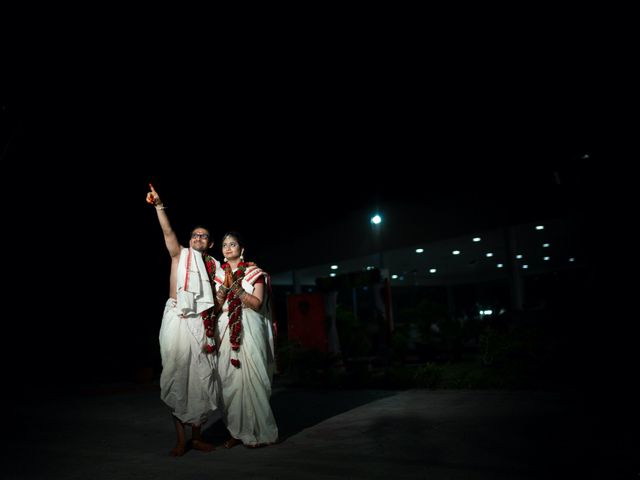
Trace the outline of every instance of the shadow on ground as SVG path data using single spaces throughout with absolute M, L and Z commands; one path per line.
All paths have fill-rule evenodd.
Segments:
M 397 394 L 399 391 L 377 390 L 335 390 L 330 393 L 325 390 L 301 389 L 275 390 L 271 398 L 271 405 L 278 425 L 280 442 L 285 442 L 290 437 L 331 417 L 382 398 Z M 229 436 L 223 422 L 218 421 L 206 429 L 203 434 L 206 440 L 216 445 L 222 444 Z

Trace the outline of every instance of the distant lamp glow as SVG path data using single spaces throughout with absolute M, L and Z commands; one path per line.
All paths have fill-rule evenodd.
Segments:
M 537 230 L 543 230 L 544 228 L 544 226 L 542 225 L 538 225 L 534 228 Z
M 480 242 L 481 240 L 481 238 L 479 237 L 474 237 L 473 240 L 473 242 Z
M 430 268 L 429 271 L 431 273 L 436 273 L 437 271 L 437 269 L 435 268 Z
M 335 277 L 336 275 L 336 273 L 332 272 L 331 274 L 330 272 L 330 277 Z
M 332 265 L 329 267 L 333 270 L 337 270 L 338 269 L 338 265 Z
M 518 254 L 517 256 L 516 254 L 516 259 L 522 259 L 523 257 L 523 255 L 522 254 Z
M 394 274 L 390 277 L 393 279 L 397 279 L 398 277 L 398 275 L 396 274 Z
M 548 256 L 546 256 L 544 257 L 543 258 L 544 261 L 549 261 L 550 259 L 550 257 Z
M 459 255 L 461 252 L 458 250 L 453 250 L 452 253 L 454 255 Z
M 504 265 L 502 263 L 498 263 L 496 266 L 498 268 L 503 268 Z
M 545 248 L 549 248 L 550 246 L 550 244 L 548 243 L 543 243 L 542 247 Z
M 370 222 L 373 224 L 377 225 L 381 223 L 382 221 L 382 219 L 380 215 L 377 214 L 372 217 L 371 216 Z
M 522 265 L 523 270 L 524 269 L 528 269 L 529 268 L 528 264 L 526 264 Z
M 568 261 L 571 262 L 575 262 L 575 258 L 574 257 L 570 257 Z
M 418 248 L 414 251 L 417 253 L 423 253 L 424 251 L 424 249 L 422 248 Z
M 493 257 L 494 254 L 492 252 L 488 252 L 487 254 L 486 252 L 486 257 L 489 257 L 487 258 Z

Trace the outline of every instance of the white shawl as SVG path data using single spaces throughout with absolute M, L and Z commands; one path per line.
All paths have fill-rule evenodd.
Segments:
M 177 273 L 177 305 L 178 309 L 183 315 L 198 314 L 214 306 L 214 295 L 208 274 L 201 253 L 191 248 L 184 248 L 181 250 Z M 217 271 L 219 268 L 219 262 L 214 259 Z

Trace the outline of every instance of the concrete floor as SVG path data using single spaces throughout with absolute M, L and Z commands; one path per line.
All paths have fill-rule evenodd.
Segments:
M 171 418 L 160 400 L 157 386 L 119 385 L 88 390 L 70 395 L 45 395 L 25 401 L 13 411 L 4 410 L 13 424 L 14 439 L 3 449 L 2 479 L 64 479 L 68 480 L 179 479 L 462 479 L 639 478 L 636 422 L 598 401 L 576 392 L 448 391 L 412 390 L 405 391 L 274 389 L 272 404 L 281 434 L 282 443 L 253 451 L 242 446 L 227 451 L 221 447 L 210 453 L 189 450 L 181 459 L 167 455 L 175 440 Z M 206 437 L 218 446 L 226 439 L 226 431 L 219 421 L 206 430 Z

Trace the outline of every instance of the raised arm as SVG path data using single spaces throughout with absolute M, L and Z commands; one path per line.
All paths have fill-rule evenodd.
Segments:
M 164 236 L 166 246 L 169 253 L 172 258 L 179 257 L 181 248 L 176 235 L 172 228 L 167 215 L 166 210 L 159 195 L 150 182 L 149 184 L 150 190 L 147 194 L 146 199 L 147 202 L 155 207 L 160 225 Z

